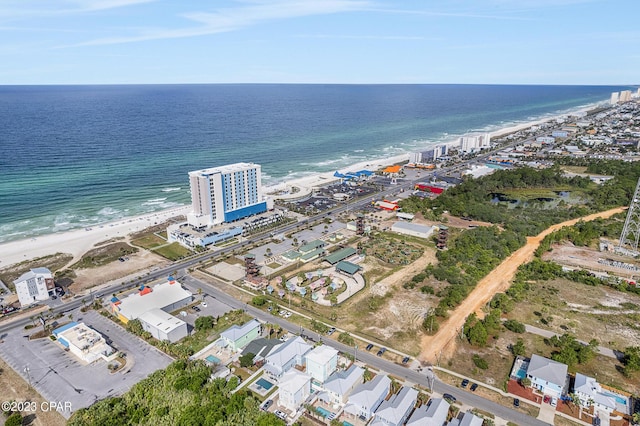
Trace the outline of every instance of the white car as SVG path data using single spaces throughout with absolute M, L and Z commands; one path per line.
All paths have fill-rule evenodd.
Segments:
M 277 410 L 274 413 L 276 416 L 283 420 L 287 419 L 286 418 L 286 414 L 284 412 Z
M 284 314 L 284 318 L 288 318 L 292 316 L 292 313 L 291 312 L 287 312 Z
M 552 397 L 551 400 L 550 404 L 552 407 L 556 407 L 557 405 L 558 400 L 557 397 Z
M 207 307 L 207 303 L 203 301 L 201 304 L 202 307 L 206 308 Z

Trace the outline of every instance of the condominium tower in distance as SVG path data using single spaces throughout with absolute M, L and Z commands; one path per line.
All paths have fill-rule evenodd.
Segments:
M 192 202 L 192 210 L 187 216 L 188 224 L 194 227 L 208 227 L 238 220 L 246 217 L 265 212 L 268 208 L 267 201 L 262 195 L 261 174 L 261 166 L 253 163 L 237 163 L 228 165 L 189 172 L 190 187 Z

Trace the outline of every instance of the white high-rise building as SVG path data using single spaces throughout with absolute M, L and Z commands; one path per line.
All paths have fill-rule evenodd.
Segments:
M 460 138 L 460 150 L 465 153 L 470 153 L 479 151 L 483 149 L 490 148 L 490 133 L 484 134 L 468 135 Z
M 631 101 L 631 91 L 629 90 L 624 90 L 626 91 L 621 91 L 620 94 L 619 102 L 627 102 Z
M 192 202 L 192 210 L 187 216 L 188 223 L 193 226 L 210 226 L 241 219 L 255 214 L 264 213 L 267 209 L 267 203 L 262 194 L 261 175 L 261 166 L 251 163 L 238 163 L 217 167 L 189 172 L 190 186 Z
M 610 100 L 610 104 L 614 105 L 618 103 L 619 99 L 619 92 L 612 92 L 611 95 Z

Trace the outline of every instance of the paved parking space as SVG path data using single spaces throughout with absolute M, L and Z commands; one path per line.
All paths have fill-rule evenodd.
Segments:
M 16 329 L 8 332 L 4 338 L 4 343 L 0 344 L 0 356 L 19 374 L 26 380 L 47 400 L 65 403 L 70 402 L 72 411 L 89 406 L 98 400 L 111 396 L 122 394 L 151 373 L 170 364 L 172 359 L 147 343 L 128 333 L 121 327 L 92 310 L 84 314 L 74 314 L 76 321 L 82 321 L 102 334 L 118 350 L 127 353 L 127 366 L 122 370 L 113 374 L 108 370 L 106 362 L 101 361 L 88 365 L 81 364 L 75 356 L 63 350 L 61 346 L 48 338 L 28 341 L 28 336 L 33 330 Z M 72 414 L 69 410 L 60 413 L 67 418 Z

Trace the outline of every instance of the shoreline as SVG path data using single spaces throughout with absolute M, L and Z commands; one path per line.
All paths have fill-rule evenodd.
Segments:
M 69 253 L 76 259 L 103 241 L 119 237 L 124 237 L 163 222 L 173 217 L 187 214 L 190 210 L 191 204 L 180 206 L 141 215 L 121 218 L 114 221 L 93 225 L 89 228 L 71 230 L 0 243 L 0 269 L 25 261 L 58 253 Z M 262 186 L 265 194 L 286 190 L 295 187 L 305 190 L 336 180 L 331 171 L 288 180 L 269 186 Z M 471 133 L 489 133 L 491 138 L 498 137 L 525 129 L 563 117 L 588 111 L 601 103 L 597 103 L 570 111 L 521 123 L 512 124 L 494 131 L 479 131 Z M 338 169 L 341 173 L 366 169 L 377 170 L 381 167 L 407 161 L 409 157 L 409 152 L 388 157 L 366 160 Z M 425 142 L 424 150 L 432 146 L 443 144 L 451 146 L 459 144 L 457 136 L 455 139 L 443 142 L 431 143 Z

